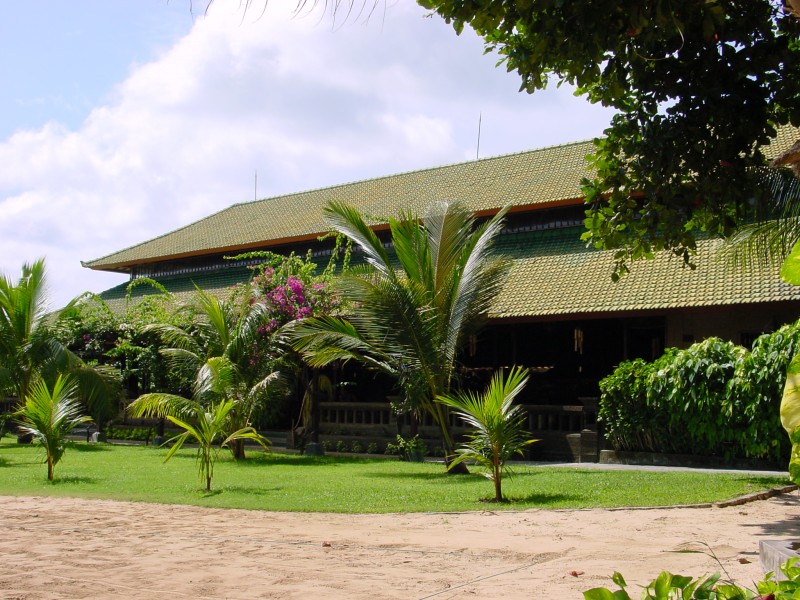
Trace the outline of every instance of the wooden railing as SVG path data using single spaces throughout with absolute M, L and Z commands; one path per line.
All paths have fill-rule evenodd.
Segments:
M 352 432 L 388 428 L 406 430 L 412 424 L 409 415 L 396 416 L 391 410 L 390 405 L 386 402 L 331 402 L 320 404 L 320 425 L 323 432 L 337 430 Z M 575 433 L 592 426 L 596 421 L 596 410 L 591 398 L 585 405 L 524 405 L 527 413 L 527 429 L 531 432 L 548 432 Z M 466 429 L 461 420 L 452 412 L 449 416 L 451 426 L 456 434 Z M 425 414 L 418 426 L 425 428 L 436 426 L 429 414 Z

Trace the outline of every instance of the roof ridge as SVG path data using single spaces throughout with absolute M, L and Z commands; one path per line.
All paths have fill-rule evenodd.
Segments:
M 585 139 L 576 141 L 546 146 L 514 152 L 489 156 L 484 158 L 447 163 L 432 167 L 427 167 L 361 179 L 325 186 L 276 195 L 263 198 L 235 203 L 228 207 L 248 206 L 272 200 L 337 189 L 359 184 L 405 176 L 478 163 L 487 163 L 492 161 L 557 149 L 570 147 L 585 144 L 593 141 L 593 139 Z M 219 213 L 215 213 L 204 218 L 209 218 Z

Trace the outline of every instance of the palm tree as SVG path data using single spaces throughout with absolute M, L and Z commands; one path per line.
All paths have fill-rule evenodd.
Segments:
M 0 387 L 21 399 L 27 398 L 30 385 L 37 374 L 49 368 L 53 363 L 65 364 L 69 361 L 67 349 L 56 340 L 47 321 L 46 282 L 44 260 L 40 259 L 31 264 L 23 264 L 21 278 L 16 283 L 4 275 L 0 276 Z
M 249 439 L 267 448 L 270 442 L 249 426 L 230 431 L 231 414 L 236 406 L 234 400 L 226 399 L 209 405 L 170 394 L 154 393 L 143 395 L 130 405 L 129 409 L 136 416 L 156 413 L 164 416 L 171 422 L 185 431 L 164 443 L 173 443 L 163 462 L 166 462 L 179 450 L 188 439 L 198 444 L 199 477 L 205 479 L 206 491 L 211 491 L 211 486 L 214 467 L 221 448 L 228 446 L 232 443 Z M 197 394 L 202 396 L 202 391 L 196 389 Z M 199 380 L 197 385 L 204 385 Z
M 169 347 L 159 350 L 174 366 L 195 377 L 194 396 L 196 401 L 208 405 L 231 399 L 233 404 L 227 415 L 229 431 L 235 431 L 248 427 L 254 410 L 268 395 L 270 385 L 279 379 L 276 372 L 265 373 L 265 363 L 253 356 L 260 336 L 259 329 L 268 317 L 264 305 L 244 301 L 240 304 L 221 300 L 196 287 L 196 302 L 197 316 L 189 327 L 161 324 L 148 325 L 143 330 L 157 332 Z M 130 406 L 138 416 L 168 417 L 169 413 L 154 398 L 170 396 L 165 394 L 146 394 Z M 231 440 L 231 449 L 236 459 L 245 458 L 244 439 Z
M 353 307 L 347 318 L 329 316 L 305 319 L 287 330 L 293 345 L 313 368 L 341 360 L 355 359 L 396 379 L 409 407 L 416 412 L 427 411 L 440 429 L 447 460 L 453 459 L 454 446 L 445 406 L 437 401 L 437 397 L 449 393 L 454 382 L 457 354 L 467 336 L 477 329 L 502 283 L 510 261 L 491 255 L 491 246 L 502 228 L 503 212 L 478 226 L 470 212 L 458 204 L 442 202 L 433 206 L 423 221 L 409 213 L 388 221 L 394 253 L 389 253 L 381 240 L 357 210 L 344 204 L 332 203 L 325 208 L 326 218 L 334 231 L 347 237 L 361 249 L 368 264 L 362 268 L 352 268 L 338 280 L 346 303 Z
M 111 371 L 88 367 L 57 338 L 57 330 L 61 321 L 72 312 L 78 299 L 72 301 L 59 311 L 50 314 L 46 300 L 46 276 L 44 258 L 23 266 L 21 277 L 15 282 L 4 275 L 0 275 L 0 392 L 12 395 L 24 401 L 28 396 L 32 382 L 41 377 L 50 384 L 54 382 L 59 374 L 70 373 L 75 376 L 78 392 L 93 413 L 100 419 L 111 412 L 120 393 L 115 376 Z
M 769 168 L 761 170 L 761 185 L 769 189 L 769 201 L 753 221 L 740 227 L 727 239 L 722 247 L 722 257 L 735 265 L 747 268 L 754 264 L 758 264 L 778 268 L 783 264 L 782 275 L 786 278 L 785 270 L 793 261 L 786 261 L 800 238 L 800 179 L 792 174 L 790 170 Z
M 469 440 L 457 450 L 458 457 L 449 465 L 451 467 L 463 461 L 473 461 L 489 470 L 486 477 L 494 483 L 495 493 L 494 502 L 504 502 L 501 485 L 504 475 L 512 476 L 506 462 L 516 455 L 522 455 L 524 447 L 538 441 L 534 439 L 526 439 L 528 435 L 523 428 L 526 419 L 526 415 L 522 406 L 513 404 L 514 400 L 525 386 L 528 380 L 527 370 L 515 367 L 511 369 L 506 379 L 500 370 L 493 377 L 486 391 L 480 395 L 469 392 L 441 396 L 437 399 L 442 403 L 454 409 L 459 417 L 475 430 L 469 434 Z
M 48 472 L 48 480 L 54 480 L 54 468 L 64 454 L 66 437 L 77 425 L 91 421 L 91 417 L 82 415 L 82 406 L 76 397 L 77 383 L 71 378 L 59 375 L 51 390 L 41 378 L 32 382 L 28 392 L 15 414 L 20 421 L 22 431 L 31 435 L 45 449 Z

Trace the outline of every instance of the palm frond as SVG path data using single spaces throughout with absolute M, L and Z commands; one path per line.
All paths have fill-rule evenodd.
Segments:
M 381 272 L 387 275 L 391 274 L 391 264 L 388 254 L 374 231 L 368 226 L 359 212 L 354 208 L 341 203 L 331 202 L 324 209 L 325 218 L 328 224 L 336 231 L 346 236 L 356 243 L 364 253 L 368 263 Z
M 145 417 L 158 418 L 164 418 L 172 416 L 179 416 L 186 417 L 190 416 L 196 412 L 199 406 L 197 402 L 182 397 L 174 394 L 162 393 L 152 393 L 142 395 L 130 404 L 127 409 L 131 416 L 139 418 Z

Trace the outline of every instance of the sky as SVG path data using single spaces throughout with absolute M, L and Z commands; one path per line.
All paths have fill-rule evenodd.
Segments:
M 293 15 L 294 1 L 254 0 L 246 12 L 239 0 L 216 0 L 206 12 L 206 0 L 30 0 L 5 4 L 0 27 L 0 235 L 0 272 L 15 281 L 23 264 L 45 256 L 51 305 L 55 307 L 86 291 L 97 292 L 127 281 L 124 275 L 91 271 L 80 264 L 164 234 L 236 203 L 398 173 L 592 138 L 607 128 L 612 113 L 575 96 L 566 85 L 530 95 L 519 91 L 519 77 L 505 70 L 470 29 L 458 37 L 451 27 L 410 0 L 385 0 L 368 15 L 333 16 L 321 5 Z

